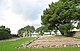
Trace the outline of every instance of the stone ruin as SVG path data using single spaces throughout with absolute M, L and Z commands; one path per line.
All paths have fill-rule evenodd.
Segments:
M 69 47 L 80 47 L 80 39 L 77 39 L 69 37 L 62 37 L 48 36 L 42 37 L 44 36 L 40 37 L 38 37 L 32 40 L 20 45 L 21 46 L 16 47 L 19 48 L 56 48 Z

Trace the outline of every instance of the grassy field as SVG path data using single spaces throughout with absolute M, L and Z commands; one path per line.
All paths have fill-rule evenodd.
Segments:
M 72 38 L 80 39 L 80 37 L 74 37 Z
M 19 48 L 21 49 L 15 48 L 15 47 L 29 40 L 34 39 L 32 38 L 25 38 L 20 40 L 14 41 L 0 41 L 0 51 L 80 51 L 80 48 L 78 47 L 73 47 L 61 48 Z

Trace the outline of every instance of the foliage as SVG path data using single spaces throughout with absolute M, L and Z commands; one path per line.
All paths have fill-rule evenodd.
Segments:
M 80 35 L 79 37 L 74 37 L 72 38 L 80 39 Z
M 24 28 L 30 38 L 31 34 L 32 33 L 36 30 L 35 29 L 33 26 L 29 26 L 29 25 L 25 27 Z
M 75 27 L 71 24 L 63 24 L 65 25 L 60 25 L 59 28 L 60 31 L 64 33 L 64 35 L 67 35 L 65 33 L 68 33 L 72 31 L 69 31 Z
M 12 34 L 12 37 L 20 37 L 18 35 L 14 34 Z
M 10 28 L 6 28 L 5 26 L 0 26 L 0 39 L 7 39 L 12 37 L 10 33 L 11 33 Z
M 44 29 L 45 29 L 42 25 L 40 28 L 39 26 L 36 30 L 36 32 L 40 34 L 41 35 L 45 34 L 44 33 Z
M 77 27 L 77 29 L 80 29 L 80 22 L 79 20 Z
M 18 36 L 22 37 L 24 32 L 26 35 L 27 36 L 31 36 L 31 32 L 32 34 L 35 30 L 36 29 L 32 26 L 28 26 L 30 25 L 26 26 L 18 30 Z
M 22 28 L 18 30 L 18 36 L 21 37 L 22 37 L 24 32 L 24 28 Z
M 43 15 L 41 16 L 42 24 L 43 25 L 49 29 L 47 30 L 56 30 L 56 29 L 60 31 L 62 34 L 63 36 L 65 32 L 66 34 L 68 32 L 73 28 L 75 27 L 73 26 L 72 25 L 72 24 L 78 22 L 76 21 L 80 20 L 80 7 L 79 9 L 80 0 L 76 1 L 78 0 L 59 0 L 58 2 L 54 3 L 52 2 L 49 6 L 49 8 L 45 8 L 47 9 L 43 11 Z
M 0 31 L 0 37 L 1 41 L 3 39 L 8 39 L 12 37 L 10 33 L 9 35 L 9 33 L 4 31 Z

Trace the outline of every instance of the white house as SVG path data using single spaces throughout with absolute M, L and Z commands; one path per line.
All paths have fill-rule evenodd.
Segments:
M 33 32 L 35 33 L 31 33 L 31 36 L 34 37 L 38 37 L 39 35 L 40 34 Z

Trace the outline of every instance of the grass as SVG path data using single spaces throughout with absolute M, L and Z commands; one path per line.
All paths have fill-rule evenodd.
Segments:
M 74 37 L 72 38 L 80 39 L 80 37 Z
M 20 40 L 14 41 L 0 41 L 0 51 L 80 51 L 80 48 L 78 47 L 73 47 L 61 48 L 19 48 L 21 49 L 15 48 L 15 47 L 29 40 L 34 39 L 32 38 L 25 38 Z

